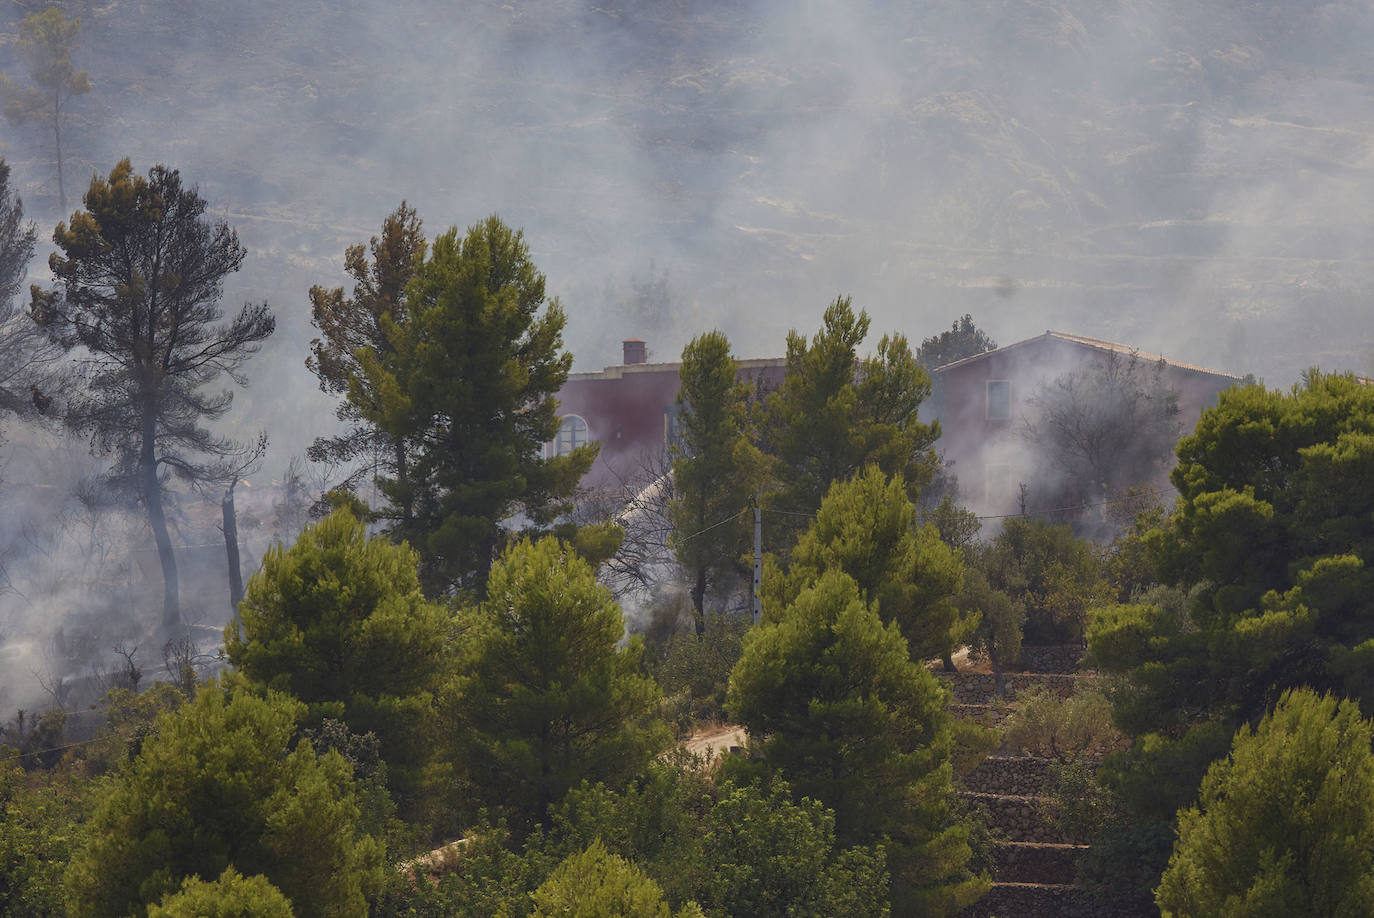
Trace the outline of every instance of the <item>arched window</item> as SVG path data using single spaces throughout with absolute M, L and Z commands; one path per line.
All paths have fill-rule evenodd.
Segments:
M 575 449 L 586 445 L 588 441 L 588 425 L 584 419 L 576 415 L 567 415 L 562 418 L 554 443 L 554 455 L 559 456 L 568 455 Z

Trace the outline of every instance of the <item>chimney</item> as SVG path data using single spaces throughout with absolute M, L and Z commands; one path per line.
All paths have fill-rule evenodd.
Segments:
M 624 365 L 641 364 L 647 362 L 647 350 L 645 340 L 636 338 L 623 340 L 623 361 Z

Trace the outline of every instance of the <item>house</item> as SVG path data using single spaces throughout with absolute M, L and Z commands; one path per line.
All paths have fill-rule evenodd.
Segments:
M 1042 478 L 1044 457 L 1037 455 L 1026 437 L 1035 411 L 1031 401 L 1040 388 L 1067 373 L 1086 370 L 1112 360 L 1136 362 L 1159 374 L 1178 399 L 1176 420 L 1182 433 L 1191 430 L 1204 407 L 1215 403 L 1218 393 L 1241 380 L 1237 376 L 1146 353 L 1119 343 L 1048 330 L 1045 334 L 932 370 L 933 393 L 922 419 L 938 418 L 943 432 L 936 446 L 958 480 L 960 502 L 981 515 L 1013 514 L 1020 511 L 1020 485 Z M 667 449 L 676 442 L 680 362 L 648 362 L 645 341 L 631 338 L 623 342 L 624 362 L 599 371 L 571 373 L 559 394 L 560 427 L 556 438 L 546 446 L 547 455 L 560 455 L 589 442 L 600 443 L 600 455 L 582 483 L 586 489 L 620 491 L 627 487 L 641 487 L 665 472 Z M 740 377 L 767 390 L 778 387 L 784 375 L 786 359 L 780 357 L 738 360 Z M 1167 468 L 1160 467 L 1143 484 L 1168 489 Z
M 1237 376 L 1146 353 L 1114 342 L 1049 330 L 1042 335 L 934 369 L 932 411 L 943 429 L 937 447 L 957 478 L 961 502 L 981 515 L 1013 514 L 1021 510 L 1022 487 L 1043 479 L 1045 458 L 1035 450 L 1036 396 L 1048 385 L 1068 374 L 1131 361 L 1160 374 L 1160 380 L 1176 394 L 1178 428 L 1185 433 L 1194 427 L 1203 409 L 1216 402 L 1219 392 L 1241 381 Z M 1088 500 L 1091 489 L 1082 482 L 1060 482 L 1057 488 L 1042 489 L 1041 494 L 1056 494 L 1056 501 Z M 1168 490 L 1167 466 L 1160 466 L 1142 484 Z
M 676 397 L 680 386 L 680 362 L 648 362 L 646 342 L 634 338 L 623 341 L 623 363 L 599 371 L 570 373 L 558 395 L 560 426 L 555 439 L 545 447 L 548 455 L 561 455 L 589 442 L 601 444 L 597 460 L 582 482 L 584 488 L 619 490 L 628 485 L 646 484 L 666 470 L 667 448 L 678 440 Z M 739 376 L 752 384 L 774 387 L 782 378 L 785 358 L 738 359 Z

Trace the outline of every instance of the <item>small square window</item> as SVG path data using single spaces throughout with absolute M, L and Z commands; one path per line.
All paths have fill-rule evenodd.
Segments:
M 991 420 L 1006 420 L 1011 418 L 1011 383 L 1007 380 L 991 380 L 987 382 L 986 399 L 986 419 Z

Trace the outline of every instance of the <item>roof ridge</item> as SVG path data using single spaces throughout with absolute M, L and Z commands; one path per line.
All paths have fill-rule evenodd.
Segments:
M 1044 334 L 1021 340 L 997 349 L 967 357 L 936 367 L 934 371 L 942 371 L 1035 342 L 1045 338 L 1051 338 L 1115 353 L 1132 355 L 1151 362 L 1162 362 L 1176 368 L 1239 380 L 1243 378 L 1235 374 L 1169 358 L 1162 355 L 1144 351 L 1133 346 L 1095 337 L 1051 330 L 1047 330 Z

